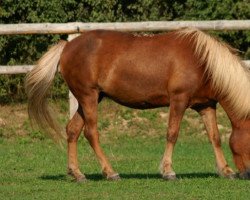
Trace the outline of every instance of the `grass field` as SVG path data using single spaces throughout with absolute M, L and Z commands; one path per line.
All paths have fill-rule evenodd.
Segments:
M 31 129 L 27 117 L 25 104 L 0 106 L 0 199 L 249 199 L 250 181 L 242 180 L 230 180 L 218 177 L 215 168 L 214 156 L 203 127 L 197 114 L 192 111 L 187 111 L 183 121 L 179 139 L 174 152 L 174 168 L 177 174 L 178 180 L 174 181 L 164 181 L 159 174 L 159 165 L 164 149 L 165 144 L 166 122 L 168 117 L 167 108 L 143 111 L 134 110 L 119 106 L 108 101 L 104 101 L 100 106 L 99 115 L 99 124 L 101 143 L 113 166 L 120 174 L 122 180 L 114 182 L 107 181 L 102 178 L 99 165 L 90 147 L 82 136 L 79 142 L 79 160 L 82 171 L 86 174 L 88 181 L 80 184 L 76 183 L 66 176 L 66 149 L 61 149 L 40 133 Z M 229 123 L 223 112 L 219 108 L 218 119 L 222 137 L 224 152 L 229 163 L 235 170 L 232 160 L 231 153 L 228 147 L 228 138 L 230 131 Z M 63 125 L 67 122 L 67 102 L 59 101 L 56 105 L 56 109 L 59 113 L 58 118 Z

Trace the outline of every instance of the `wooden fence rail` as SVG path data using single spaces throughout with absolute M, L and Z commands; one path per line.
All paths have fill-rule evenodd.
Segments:
M 142 32 L 151 31 L 168 31 L 186 27 L 194 27 L 203 30 L 214 30 L 218 31 L 227 30 L 227 31 L 234 30 L 250 30 L 250 20 L 215 20 L 211 21 L 158 21 L 136 22 L 120 22 L 98 23 L 80 23 L 82 22 L 64 23 L 59 24 L 57 23 L 46 23 L 24 24 L 0 24 L 0 35 L 9 35 L 32 34 L 69 34 L 68 40 L 70 40 L 77 36 L 77 33 L 81 33 L 87 31 L 97 29 L 115 30 L 122 31 L 144 31 Z M 0 66 L 0 74 L 19 74 L 26 73 L 32 69 L 34 65 L 17 65 L 15 66 Z M 69 93 L 70 109 L 70 116 L 71 118 L 77 107 L 77 102 L 74 97 L 71 93 Z M 244 61 L 250 69 L 250 60 Z
M 80 22 L 64 23 L 50 23 L 18 24 L 0 24 L 0 35 L 6 35 L 29 34 L 68 34 L 79 33 L 90 30 L 99 29 L 103 29 L 125 31 L 165 31 L 174 30 L 185 27 L 195 27 L 204 30 L 250 30 L 250 20 L 214 20 L 212 21 L 158 21 L 136 22 L 119 22 L 97 23 L 84 23 Z
M 0 66 L 0 74 L 21 74 L 29 72 L 34 66 L 35 65 L 14 65 L 12 66 Z

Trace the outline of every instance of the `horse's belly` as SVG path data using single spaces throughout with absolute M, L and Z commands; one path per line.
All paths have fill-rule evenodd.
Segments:
M 155 108 L 169 105 L 169 98 L 167 92 L 156 90 L 155 91 L 149 90 L 139 90 L 135 90 L 131 88 L 130 89 L 126 88 L 126 89 L 121 88 L 107 93 L 106 93 L 108 97 L 119 103 L 126 106 L 134 108 L 142 109 L 151 108 Z

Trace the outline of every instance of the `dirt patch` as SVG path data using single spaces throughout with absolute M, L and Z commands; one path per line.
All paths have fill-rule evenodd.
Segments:
M 35 131 L 37 130 L 32 130 L 30 122 L 28 116 L 27 108 L 27 104 L 23 103 L 24 104 L 18 104 L 0 105 L 0 126 L 1 136 L 8 138 L 9 138 L 17 136 L 22 136 L 31 135 L 37 132 Z M 63 112 L 60 111 L 60 104 L 56 105 L 53 104 L 53 107 L 59 115 L 57 116 L 59 120 L 59 122 L 61 118 L 66 119 L 68 119 L 67 113 Z M 63 122 L 67 120 L 62 120 Z
M 110 133 L 117 136 L 124 134 L 134 136 L 138 135 L 153 136 L 158 136 L 165 135 L 169 116 L 168 110 L 164 108 L 162 109 L 139 111 L 140 110 L 129 109 L 108 101 L 104 101 L 100 106 L 98 112 L 98 126 L 100 133 L 103 137 L 110 137 Z M 27 112 L 27 104 L 22 104 L 0 105 L 0 135 L 4 137 L 9 137 L 31 135 L 37 134 L 31 128 Z M 184 132 L 188 134 L 196 134 L 205 135 L 207 134 L 205 130 L 204 125 L 200 117 L 195 112 L 187 110 L 182 121 Z M 62 126 L 65 127 L 68 120 L 68 101 L 58 102 L 52 104 L 52 107 L 56 110 L 57 116 Z M 218 110 L 219 121 L 218 126 L 222 140 L 228 140 L 231 131 L 231 127 L 225 119 L 226 115 L 220 110 Z
M 10 104 L 12 105 L 8 105 L 0 106 L 0 126 L 2 129 L 2 135 L 8 137 L 12 136 L 13 135 L 25 135 L 28 133 L 27 132 L 24 128 L 25 123 L 27 123 L 28 119 L 27 110 L 27 106 L 24 104 Z

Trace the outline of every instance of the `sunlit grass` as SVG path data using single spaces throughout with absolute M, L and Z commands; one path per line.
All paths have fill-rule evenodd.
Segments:
M 38 132 L 31 129 L 25 113 L 25 104 L 14 108 L 19 110 L 19 116 L 23 111 L 23 119 L 12 127 L 7 118 L 9 108 L 5 108 L 6 125 L 0 127 L 0 199 L 249 199 L 249 193 L 250 181 L 240 180 L 228 180 L 217 176 L 213 151 L 205 133 L 199 117 L 194 111 L 188 111 L 184 117 L 180 134 L 175 150 L 173 160 L 173 166 L 177 174 L 178 180 L 174 181 L 163 181 L 159 173 L 159 165 L 164 151 L 168 116 L 168 110 L 164 108 L 152 110 L 140 111 L 122 107 L 105 100 L 99 107 L 99 119 L 100 141 L 115 170 L 120 173 L 122 180 L 117 182 L 110 182 L 103 179 L 99 165 L 92 150 L 85 139 L 81 137 L 79 143 L 79 162 L 82 170 L 88 179 L 86 183 L 78 184 L 66 175 L 66 168 L 67 164 L 66 149 L 59 148 L 49 139 L 43 136 Z M 224 113 L 219 109 L 218 119 L 221 126 L 221 133 L 224 138 L 223 147 L 226 158 L 231 166 L 235 169 L 233 164 L 230 150 L 228 146 L 228 133 L 231 129 Z M 67 102 L 59 102 L 56 107 L 59 112 L 59 119 L 64 126 L 67 119 Z M 0 118 L 4 118 L 2 112 Z

